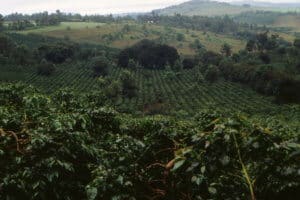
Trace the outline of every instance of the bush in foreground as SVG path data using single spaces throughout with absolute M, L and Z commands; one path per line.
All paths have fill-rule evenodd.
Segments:
M 299 195 L 300 180 L 299 167 L 299 135 L 290 133 L 290 130 L 281 128 L 272 130 L 252 122 L 240 115 L 224 116 L 223 112 L 203 111 L 190 121 L 180 121 L 167 117 L 136 118 L 116 113 L 110 108 L 97 106 L 90 96 L 71 94 L 60 92 L 53 97 L 44 96 L 28 86 L 19 85 L 0 85 L 0 147 L 0 199 L 146 199 L 150 198 L 165 199 L 259 199 L 263 200 L 296 199 Z

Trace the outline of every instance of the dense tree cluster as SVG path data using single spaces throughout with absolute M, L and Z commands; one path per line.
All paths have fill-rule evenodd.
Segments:
M 197 61 L 195 59 L 191 58 L 185 58 L 184 60 L 183 58 L 182 64 L 184 69 L 191 69 L 195 67 L 197 63 Z
M 30 28 L 35 27 L 35 23 L 34 25 L 31 21 L 27 20 L 17 20 L 19 21 L 15 21 L 8 23 L 7 29 L 10 30 L 20 31 L 23 30 Z
M 3 26 L 4 20 L 3 16 L 0 14 L 0 31 L 4 30 L 3 29 Z
M 281 42 L 277 35 L 271 35 L 270 37 L 268 32 L 258 33 L 253 39 L 248 41 L 244 51 L 231 55 L 230 49 L 227 45 L 223 45 L 221 52 L 223 55 L 213 52 L 204 50 L 198 54 L 198 59 L 201 63 L 201 71 L 205 76 L 206 80 L 213 82 L 221 75 L 223 75 L 225 79 L 250 85 L 255 90 L 263 94 L 275 96 L 278 102 L 289 102 L 300 103 L 300 95 L 298 91 L 300 90 L 300 82 L 297 78 L 297 74 L 299 74 L 299 58 L 300 52 L 298 48 L 298 40 L 296 39 L 293 46 Z M 218 73 L 219 69 L 222 73 Z
M 39 56 L 46 59 L 47 61 L 55 63 L 62 63 L 66 61 L 66 59 L 71 58 L 75 55 L 75 51 L 77 50 L 77 45 L 72 43 L 60 42 L 62 43 L 50 44 L 44 44 L 39 47 L 38 48 L 38 52 Z
M 33 58 L 32 52 L 29 50 L 27 46 L 23 45 L 19 45 L 12 40 L 11 38 L 4 34 L 0 34 L 0 63 L 5 64 L 11 63 L 13 64 L 26 65 L 31 63 Z
M 38 67 L 37 71 L 39 75 L 48 76 L 52 75 L 55 71 L 55 65 L 51 63 L 49 63 L 44 59 Z
M 228 80 L 244 83 L 249 85 L 259 92 L 264 94 L 277 96 L 276 97 L 279 102 L 300 102 L 300 95 L 298 91 L 300 90 L 300 81 L 295 80 L 290 76 L 275 69 L 271 67 L 265 66 L 254 66 L 243 64 L 235 64 L 231 62 L 225 62 L 220 63 L 220 68 L 225 78 Z
M 94 74 L 94 76 L 104 76 L 108 75 L 109 71 L 109 66 L 110 68 L 111 62 L 104 56 L 99 56 L 101 57 L 97 57 L 93 58 L 90 64 L 90 66 L 93 70 Z
M 204 75 L 205 80 L 211 83 L 215 82 L 219 79 L 220 75 L 220 71 L 218 67 L 213 65 L 212 65 L 208 66 L 208 67 L 205 72 Z
M 133 20 L 132 18 L 128 16 L 120 17 L 115 17 L 112 15 L 83 15 L 76 13 L 66 13 L 62 12 L 58 9 L 55 13 L 51 13 L 45 12 L 31 14 L 13 13 L 5 16 L 4 20 L 13 22 L 20 21 L 32 21 L 36 22 L 36 25 L 41 25 L 45 26 L 50 25 L 54 25 L 59 23 L 63 21 L 68 22 L 85 22 L 91 21 L 96 22 L 109 23 L 116 22 L 124 20 L 124 21 Z
M 167 64 L 173 66 L 178 59 L 179 59 L 179 55 L 176 49 L 167 45 L 156 44 L 155 42 L 148 40 L 143 40 L 131 47 L 123 50 L 119 55 L 118 58 L 118 62 L 119 66 L 124 67 L 128 67 L 130 59 L 132 59 L 139 63 L 142 66 L 149 69 L 160 69 L 164 68 Z
M 279 17 L 286 16 L 299 16 L 299 13 L 295 12 L 282 12 L 264 11 L 247 11 L 249 12 L 244 12 L 235 16 L 234 17 L 233 19 L 238 22 L 243 23 L 251 24 L 253 26 L 256 24 L 265 25 L 269 25 L 274 24 L 274 23 Z

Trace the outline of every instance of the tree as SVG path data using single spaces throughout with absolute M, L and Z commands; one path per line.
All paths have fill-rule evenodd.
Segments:
M 77 46 L 75 44 L 67 42 L 59 42 L 61 43 L 51 44 L 47 44 L 41 45 L 38 49 L 38 50 L 40 57 L 45 59 L 49 62 L 52 62 L 57 64 L 65 62 L 68 58 L 72 58 L 74 55 L 76 50 L 78 50 Z
M 120 81 L 116 80 L 115 81 L 111 81 L 113 82 L 107 87 L 106 91 L 106 95 L 110 98 L 118 98 L 122 91 L 122 87 Z
M 7 36 L 2 34 L 0 34 L 0 54 L 4 55 L 5 57 L 9 57 L 14 49 L 16 48 L 16 44 Z
M 39 75 L 48 76 L 52 75 L 55 71 L 55 65 L 51 63 L 48 63 L 44 58 L 41 63 L 38 67 L 37 71 Z
M 90 68 L 92 68 L 94 73 L 94 76 L 104 76 L 108 75 L 109 70 L 109 66 L 112 64 L 110 62 L 106 57 L 103 56 L 99 57 L 93 58 L 90 64 Z
M 136 62 L 134 61 L 136 60 L 130 59 L 129 60 L 128 67 L 129 69 L 133 69 L 134 70 L 139 68 L 139 64 Z
M 130 54 L 130 50 L 128 49 L 126 50 L 121 51 L 118 57 L 118 65 L 121 67 L 127 68 L 129 64 L 130 56 L 131 58 Z
M 131 30 L 131 28 L 129 24 L 125 24 L 122 29 L 122 32 L 127 33 L 129 33 Z
M 189 58 L 185 58 L 182 62 L 183 68 L 186 69 L 191 69 L 195 67 L 196 63 L 197 62 L 193 59 Z
M 130 71 L 126 70 L 121 74 L 120 79 L 120 80 L 122 87 L 122 92 L 124 96 L 131 98 L 135 96 L 136 96 L 137 90 L 138 89 L 136 85 L 135 80 Z
M 4 20 L 3 16 L 0 14 L 0 31 L 3 30 L 3 26 Z
M 30 57 L 31 57 L 30 52 L 30 51 L 27 46 L 23 45 L 19 45 L 19 47 L 18 45 L 14 51 L 13 50 L 13 54 L 12 58 L 13 57 L 15 62 L 21 65 L 25 65 L 25 64 L 29 63 Z
M 249 40 L 246 45 L 246 50 L 249 52 L 253 52 L 256 48 L 256 42 L 253 40 Z
M 201 44 L 201 43 L 199 39 L 195 39 L 193 43 L 190 44 L 190 47 L 196 50 L 199 50 L 205 47 Z
M 261 33 L 256 35 L 256 37 L 258 49 L 262 51 L 262 50 L 266 49 L 268 41 L 268 32 L 264 32 L 266 33 Z
M 205 80 L 210 82 L 213 83 L 211 82 L 216 82 L 218 80 L 220 73 L 219 68 L 217 66 L 211 65 L 207 68 L 207 69 L 205 73 Z
M 229 57 L 232 55 L 232 48 L 229 44 L 225 43 L 226 44 L 223 44 L 221 48 L 221 52 L 224 56 Z
M 222 60 L 222 56 L 219 54 L 212 51 L 205 51 L 200 53 L 202 54 L 198 56 L 200 56 L 200 61 L 205 65 L 211 65 L 209 64 L 215 65 L 219 65 L 220 61 Z
M 137 63 L 139 63 L 142 67 L 150 69 L 161 69 L 165 67 L 168 62 L 172 67 L 175 63 L 177 59 L 178 60 L 179 59 L 179 55 L 176 48 L 166 45 L 161 45 L 149 40 L 142 40 L 133 46 L 122 51 L 120 53 L 118 57 L 118 65 L 122 67 L 128 67 L 129 63 L 129 60 L 132 59 Z
M 173 71 L 178 72 L 180 72 L 183 68 L 182 62 L 181 62 L 179 58 L 172 67 L 171 67 Z
M 294 40 L 294 45 L 295 47 L 300 49 L 300 38 L 298 38 Z
M 259 57 L 265 64 L 269 64 L 271 61 L 271 60 L 270 56 L 266 53 L 260 53 Z
M 180 33 L 177 33 L 176 37 L 177 41 L 181 42 L 185 40 L 185 38 L 184 34 Z

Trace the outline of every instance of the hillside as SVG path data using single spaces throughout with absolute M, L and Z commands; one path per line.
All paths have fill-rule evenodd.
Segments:
M 222 16 L 227 14 L 230 15 L 238 14 L 243 12 L 253 10 L 250 8 L 236 5 L 232 5 L 228 3 L 225 3 L 207 0 L 193 0 L 181 4 L 169 7 L 164 9 L 156 10 L 154 11 L 158 14 L 165 15 L 172 15 L 176 13 L 180 13 L 178 14 L 193 16 L 193 15 L 210 16 Z
M 234 15 L 249 11 L 263 10 L 266 11 L 278 11 L 282 12 L 295 11 L 300 11 L 300 4 L 282 4 L 260 3 L 256 3 L 255 1 L 247 2 L 230 3 L 220 2 L 208 0 L 192 0 L 175 6 L 171 6 L 160 10 L 155 10 L 156 14 L 167 15 L 173 15 L 177 13 L 179 14 L 191 16 L 195 15 L 208 16 L 215 16 Z
M 173 114 L 177 111 L 192 115 L 199 110 L 212 107 L 238 111 L 243 111 L 249 113 L 262 113 L 266 111 L 274 111 L 280 107 L 271 102 L 273 98 L 269 98 L 259 95 L 249 88 L 227 81 L 220 80 L 219 82 L 211 84 L 207 83 L 200 84 L 196 84 L 197 76 L 195 70 L 184 70 L 180 76 L 172 75 L 170 71 L 156 70 L 145 70 L 142 69 L 132 72 L 139 89 L 135 98 L 128 98 L 120 96 L 115 100 L 114 105 L 119 111 L 149 114 Z M 89 91 L 90 92 L 99 90 L 99 80 L 93 77 L 93 71 L 87 67 L 89 63 L 74 63 L 70 65 L 59 65 L 57 71 L 50 77 L 39 76 L 34 68 L 20 69 L 16 69 L 9 66 L 4 66 L 0 67 L 1 73 L 0 78 L 2 81 L 15 82 L 21 81 L 35 86 L 42 91 L 49 94 L 57 91 L 61 88 L 70 88 L 76 91 L 81 92 Z M 108 78 L 115 80 L 119 79 L 124 69 L 117 67 L 113 67 L 110 71 Z M 159 98 L 160 102 L 156 99 Z
M 290 10 L 290 11 L 295 10 L 295 9 L 300 8 L 300 3 L 293 2 L 275 3 L 264 1 L 263 1 L 246 0 L 242 1 L 234 1 L 229 4 L 235 5 L 239 5 L 240 6 L 244 5 L 248 5 L 256 7 L 260 7 L 273 8 L 283 9 Z
M 181 54 L 186 55 L 191 55 L 195 54 L 195 50 L 191 46 L 197 39 L 208 49 L 219 53 L 222 44 L 227 43 L 231 45 L 234 52 L 237 52 L 245 46 L 245 41 L 239 40 L 227 35 L 214 33 L 205 31 L 189 30 L 179 28 L 175 28 L 152 24 L 143 25 L 135 22 L 125 22 L 105 24 L 105 23 L 75 22 L 62 22 L 60 25 L 48 27 L 43 27 L 31 30 L 20 31 L 17 33 L 27 34 L 31 34 L 31 33 L 58 38 L 67 38 L 74 41 L 95 44 L 101 44 L 120 49 L 130 46 L 143 39 L 153 39 L 161 42 L 170 44 L 178 49 Z M 178 36 L 183 37 L 182 39 L 178 40 Z

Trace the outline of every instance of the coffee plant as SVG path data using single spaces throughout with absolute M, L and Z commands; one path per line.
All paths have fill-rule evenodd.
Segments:
M 240 114 L 230 114 L 220 111 L 207 109 L 200 112 L 191 120 L 186 121 L 164 116 L 142 117 L 137 118 L 126 114 L 118 113 L 107 105 L 107 100 L 101 92 L 89 94 L 80 94 L 71 90 L 62 90 L 50 96 L 38 92 L 35 88 L 20 84 L 0 84 L 0 199 L 83 199 L 94 200 L 156 199 L 177 200 L 208 199 L 214 200 L 225 199 L 230 200 L 247 199 L 251 200 L 296 199 L 300 194 L 300 137 L 296 129 L 274 123 L 274 119 L 261 119 L 261 122 L 255 122 Z M 159 75 L 155 80 L 161 82 Z M 164 87 L 168 93 L 168 87 Z

